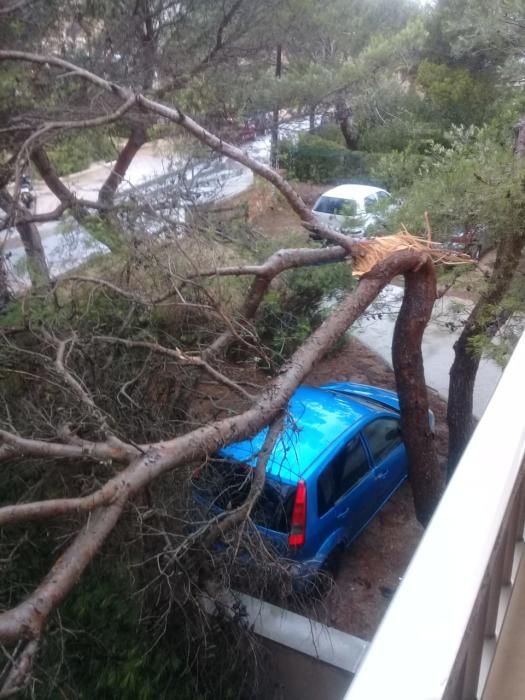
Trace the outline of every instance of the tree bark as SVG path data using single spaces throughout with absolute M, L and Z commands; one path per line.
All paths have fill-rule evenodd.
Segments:
M 405 286 L 403 301 L 395 326 L 392 349 L 393 364 L 401 412 L 401 427 L 407 452 L 409 467 L 408 469 L 417 519 L 423 526 L 427 525 L 440 498 L 443 481 L 434 445 L 434 440 L 429 421 L 429 404 L 421 348 L 423 334 L 430 318 L 437 293 L 435 269 L 432 262 L 430 258 L 418 269 L 404 272 Z
M 308 112 L 309 122 L 309 132 L 310 134 L 314 134 L 316 126 L 315 121 L 316 114 L 315 113 L 315 106 L 310 106 L 309 113 Z
M 276 168 L 278 167 L 279 157 L 279 105 L 276 104 L 272 113 L 271 137 L 270 158 L 270 163 L 271 167 Z M 276 49 L 276 59 L 275 76 L 278 81 L 280 79 L 282 72 L 282 46 L 279 44 Z
M 32 223 L 19 223 L 16 227 L 21 239 L 26 253 L 28 273 L 34 290 L 49 288 L 51 284 L 51 279 L 40 235 L 37 226 Z
M 128 169 L 135 156 L 142 146 L 147 140 L 146 128 L 141 124 L 134 124 L 129 137 L 124 147 L 120 152 L 111 172 L 100 189 L 98 196 L 98 202 L 104 206 L 111 207 L 114 203 L 114 198 L 117 190 L 125 176 Z
M 25 250 L 27 261 L 27 267 L 32 286 L 34 290 L 40 290 L 50 287 L 51 280 L 43 246 L 37 226 L 33 223 L 27 223 L 22 220 L 18 220 L 15 225 Z M 5 188 L 0 194 L 0 208 L 9 214 L 15 204 L 13 198 Z M 24 215 L 20 212 L 16 211 L 15 216 L 19 217 Z
M 8 304 L 11 299 L 11 295 L 9 289 L 8 278 L 5 255 L 2 249 L 0 249 L 0 312 Z
M 499 312 L 498 308 L 507 293 L 520 261 L 525 239 L 525 229 L 507 234 L 499 241 L 494 268 L 486 290 L 479 298 L 454 346 L 455 358 L 450 371 L 449 394 L 447 413 L 447 420 L 449 431 L 448 478 L 452 475 L 471 436 L 474 427 L 473 408 L 474 385 L 481 357 L 472 350 L 472 341 L 478 336 L 483 335 L 489 340 L 493 338 L 498 329 L 497 318 Z M 525 115 L 514 128 L 515 137 L 513 151 L 515 158 L 523 162 L 525 154 Z
M 336 109 L 335 116 L 338 123 L 346 145 L 349 150 L 357 150 L 358 146 L 357 139 L 353 125 L 352 110 L 344 99 L 339 99 L 336 103 Z
M 38 172 L 52 193 L 58 198 L 60 202 L 70 206 L 74 210 L 74 204 L 75 198 L 73 194 L 62 181 L 51 162 L 46 152 L 42 146 L 34 147 L 31 155 L 31 159 Z
M 521 259 L 521 254 L 525 241 L 525 235 L 520 232 L 507 235 L 497 246 L 497 254 L 493 272 L 486 291 L 481 296 L 472 310 L 462 331 L 454 346 L 455 358 L 450 371 L 449 393 L 447 413 L 447 421 L 449 432 L 448 467 L 448 476 L 451 477 L 471 436 L 474 427 L 473 408 L 474 385 L 481 357 L 472 348 L 472 340 L 481 335 L 488 339 L 493 339 L 498 329 L 497 318 L 498 308 L 508 291 Z
M 138 33 L 140 41 L 142 45 L 142 89 L 149 90 L 153 87 L 155 76 L 155 68 L 157 61 L 157 50 L 156 39 L 151 9 L 149 0 L 142 0 L 142 2 L 136 6 L 136 14 L 140 14 L 141 20 L 141 26 Z
M 99 221 L 105 221 L 110 231 L 110 235 L 103 235 L 91 224 L 89 209 L 76 200 L 75 196 L 63 182 L 57 173 L 46 152 L 41 146 L 34 149 L 31 157 L 36 168 L 48 187 L 64 206 L 69 208 L 73 216 L 80 225 L 84 227 L 98 240 L 105 244 L 114 252 L 119 250 L 129 241 L 116 218 L 110 216 L 110 210 L 113 205 L 116 191 L 135 155 L 146 140 L 146 133 L 143 124 L 134 126 L 126 144 L 120 153 L 111 172 L 101 188 L 97 200 L 97 207 L 99 211 Z

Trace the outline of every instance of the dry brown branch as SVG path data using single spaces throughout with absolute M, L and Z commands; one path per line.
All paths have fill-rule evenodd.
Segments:
M 57 372 L 62 378 L 65 383 L 69 386 L 80 401 L 84 404 L 99 423 L 104 433 L 108 433 L 107 418 L 96 405 L 93 399 L 89 393 L 71 373 L 65 366 L 64 357 L 66 349 L 69 344 L 73 346 L 76 341 L 74 336 L 65 340 L 59 341 L 46 334 L 47 339 L 54 343 L 57 349 L 55 361 L 55 368 Z
M 316 249 L 305 248 L 291 249 L 281 249 L 272 254 L 264 263 L 256 265 L 247 265 L 218 268 L 214 270 L 199 272 L 189 277 L 232 276 L 250 275 L 274 277 L 281 272 L 293 268 L 337 262 L 344 260 L 348 255 L 347 251 L 338 245 L 333 247 Z
M 20 639 L 37 640 L 41 633 L 51 612 L 56 608 L 78 580 L 116 524 L 125 506 L 125 499 L 115 501 L 113 505 L 98 509 L 89 517 L 85 525 L 50 570 L 46 577 L 27 599 L 15 607 L 0 614 L 0 638 L 4 644 L 16 644 Z
M 57 280 L 57 284 L 65 284 L 71 282 L 76 282 L 90 284 L 106 288 L 138 305 L 145 306 L 159 306 L 163 305 L 184 307 L 186 309 L 204 310 L 222 319 L 224 315 L 216 310 L 214 306 L 203 304 L 189 302 L 184 299 L 180 301 L 165 303 L 170 298 L 176 295 L 180 295 L 179 290 L 175 288 L 157 297 L 152 298 L 148 298 L 138 295 L 134 291 L 124 289 L 105 279 L 90 276 L 70 275 Z
M 221 268 L 213 272 L 206 272 L 206 277 L 213 274 L 222 275 L 256 275 L 248 291 L 245 300 L 239 313 L 245 324 L 254 318 L 260 305 L 274 278 L 286 270 L 303 266 L 323 264 L 342 261 L 348 256 L 348 252 L 339 245 L 322 249 L 286 249 L 280 250 L 271 255 L 264 263 L 258 265 Z M 203 357 L 208 360 L 218 354 L 226 351 L 235 336 L 230 330 L 225 330 L 203 353 Z
M 65 444 L 35 439 L 24 438 L 4 430 L 0 430 L 0 462 L 18 456 L 26 456 L 48 458 L 81 459 L 89 459 L 104 462 L 109 461 L 126 462 L 140 454 L 139 450 L 131 445 L 115 444 L 110 440 L 98 443 L 81 440 L 73 444 Z
M 70 282 L 78 282 L 100 286 L 108 289 L 123 297 L 128 299 L 134 303 L 139 304 L 144 306 L 155 305 L 155 300 L 148 300 L 136 294 L 132 291 L 124 289 L 105 279 L 78 275 L 69 275 L 60 279 L 59 282 L 63 284 Z
M 59 220 L 68 209 L 75 207 L 86 209 L 93 209 L 99 211 L 108 211 L 108 206 L 89 200 L 78 198 L 70 191 L 69 199 L 63 201 L 53 210 L 45 213 L 37 214 L 31 214 L 23 207 L 19 205 L 16 209 L 16 221 L 28 224 L 34 223 L 36 224 L 49 222 Z M 12 216 L 6 216 L 0 223 L 0 232 L 13 226 Z
M 430 223 L 429 215 L 427 210 L 425 210 L 424 215 L 425 223 L 427 234 L 427 240 L 429 244 L 432 242 L 432 231 Z
M 142 341 L 134 341 L 126 339 L 109 336 L 94 336 L 92 340 L 96 341 L 123 345 L 129 348 L 143 348 L 155 353 L 167 356 L 182 364 L 196 366 L 200 367 L 216 380 L 234 391 L 249 400 L 253 400 L 253 396 L 239 385 L 215 369 L 205 360 L 199 356 L 191 356 L 184 353 L 178 348 L 168 348 L 157 343 Z
M 119 439 L 110 429 L 107 416 L 104 413 L 96 404 L 91 395 L 71 373 L 66 367 L 64 357 L 65 351 L 69 343 L 73 345 L 76 340 L 75 336 L 65 340 L 58 341 L 45 332 L 45 337 L 57 347 L 57 351 L 54 365 L 57 372 L 62 378 L 65 383 L 70 387 L 81 403 L 85 405 L 90 413 L 97 422 L 104 436 L 108 439 L 110 439 L 113 446 L 126 450 L 128 446 Z
M 42 520 L 75 514 L 94 511 L 98 507 L 110 504 L 118 493 L 117 485 L 113 484 L 110 490 L 103 488 L 88 496 L 46 500 L 0 507 L 0 526 L 24 521 L 25 522 Z
M 232 511 L 225 513 L 225 517 L 218 521 L 215 529 L 209 531 L 203 542 L 204 546 L 210 546 L 219 536 L 223 536 L 225 532 L 250 517 L 252 510 L 263 490 L 266 477 L 266 468 L 269 458 L 276 443 L 280 436 L 283 426 L 284 421 L 283 414 L 278 414 L 270 425 L 262 447 L 257 457 L 257 461 L 254 470 L 249 492 L 244 502 L 237 508 Z
M 39 647 L 39 638 L 31 640 L 22 646 L 22 651 L 17 654 L 16 657 L 11 659 L 11 667 L 4 682 L 0 690 L 0 699 L 11 697 L 20 692 L 27 686 L 34 665 L 34 661 Z
M 211 518 L 184 539 L 175 549 L 170 551 L 170 555 L 163 569 L 169 569 L 189 551 L 195 544 L 200 544 L 205 547 L 209 547 L 233 527 L 249 518 L 252 510 L 263 490 L 266 477 L 266 466 L 274 446 L 278 439 L 283 426 L 283 414 L 278 414 L 271 424 L 256 462 L 249 492 L 244 502 L 236 508 L 230 511 L 224 511 Z

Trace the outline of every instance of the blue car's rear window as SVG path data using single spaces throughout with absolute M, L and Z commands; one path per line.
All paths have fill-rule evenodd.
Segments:
M 351 396 L 352 401 L 354 401 L 375 410 L 379 408 L 384 411 L 391 411 L 392 413 L 396 413 L 395 409 L 382 402 L 378 400 L 375 400 L 369 397 L 360 396 L 352 393 Z M 348 396 L 349 394 L 343 391 L 339 391 L 336 389 L 330 389 L 333 393 Z
M 215 458 L 209 461 L 198 470 L 193 479 L 193 486 L 197 499 L 208 506 L 209 510 L 231 510 L 241 505 L 247 497 L 253 476 L 253 468 L 243 463 Z M 262 493 L 252 511 L 252 520 L 258 525 L 276 531 L 284 533 L 289 532 L 295 493 L 295 487 L 267 480 Z

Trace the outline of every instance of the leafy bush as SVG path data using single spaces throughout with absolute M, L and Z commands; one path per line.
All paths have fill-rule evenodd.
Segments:
M 383 154 L 377 158 L 371 169 L 372 177 L 384 183 L 384 186 L 389 190 L 397 192 L 411 186 L 420 175 L 422 167 L 429 157 L 415 152 L 410 147 L 401 151 L 393 151 Z
M 284 274 L 278 286 L 268 294 L 260 310 L 256 325 L 261 342 L 267 351 L 270 367 L 281 364 L 295 351 L 311 332 L 320 325 L 324 316 L 321 302 L 328 296 L 341 291 L 351 289 L 354 283 L 351 273 L 351 266 L 345 262 L 330 265 L 292 270 Z
M 385 124 L 375 124 L 367 125 L 360 131 L 359 142 L 361 150 L 381 154 L 386 154 L 392 151 L 402 151 L 406 149 L 414 153 L 425 153 L 428 149 L 430 143 L 440 139 L 442 131 L 434 126 L 427 123 L 416 116 L 393 119 Z
M 473 76 L 467 68 L 453 68 L 446 65 L 425 60 L 418 66 L 417 77 L 417 82 L 424 91 L 431 103 L 434 109 L 439 110 L 449 123 L 464 124 L 481 124 L 495 96 L 495 91 L 488 80 Z
M 286 171 L 289 178 L 305 182 L 324 183 L 335 182 L 342 179 L 369 179 L 369 167 L 370 157 L 361 152 L 350 151 L 345 147 L 316 135 L 306 134 L 300 136 L 297 141 L 283 141 L 281 145 L 280 164 Z
M 58 172 L 62 176 L 81 171 L 89 167 L 94 161 L 103 160 L 113 160 L 116 156 L 116 151 L 112 141 L 107 131 L 93 130 L 76 134 L 64 134 L 49 150 L 50 157 Z
M 342 146 L 346 148 L 346 146 L 340 127 L 335 121 L 331 121 L 323 123 L 315 129 L 315 134 L 319 137 L 327 141 L 333 142 Z

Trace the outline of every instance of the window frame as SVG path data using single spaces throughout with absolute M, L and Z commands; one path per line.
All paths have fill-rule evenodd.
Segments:
M 345 443 L 324 467 L 320 474 L 317 477 L 316 483 L 317 499 L 317 513 L 319 518 L 323 518 L 328 513 L 344 498 L 362 482 L 372 471 L 374 467 L 366 444 L 360 431 L 345 442 Z M 337 493 L 341 486 L 342 472 L 335 480 L 335 484 L 334 488 L 335 494 L 330 504 L 322 510 L 320 506 L 320 497 L 321 493 L 320 482 L 329 469 L 333 469 L 336 462 L 342 454 L 349 446 L 355 440 L 359 446 L 366 461 L 367 469 L 356 481 L 343 491 Z
M 364 426 L 363 427 L 360 432 L 367 449 L 373 467 L 377 467 L 394 452 L 394 450 L 404 443 L 401 428 L 400 420 L 396 415 L 392 414 L 387 416 L 383 415 L 375 418 Z M 369 427 L 380 421 L 392 421 L 396 423 L 398 427 L 398 441 L 386 454 L 382 454 L 379 460 L 376 458 L 371 442 L 367 436 L 366 432 Z

